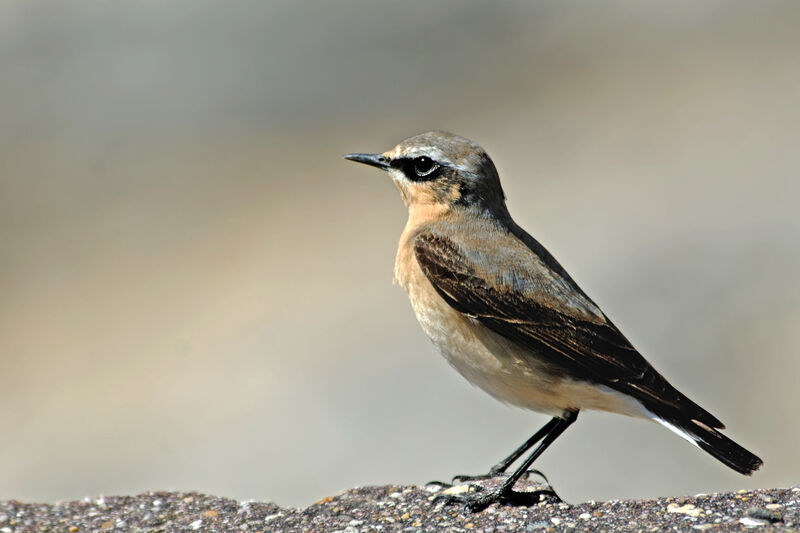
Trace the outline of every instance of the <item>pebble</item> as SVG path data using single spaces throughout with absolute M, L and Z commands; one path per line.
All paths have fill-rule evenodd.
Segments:
M 546 529 L 550 527 L 550 523 L 543 521 L 538 521 L 531 524 L 527 524 L 526 531 L 531 532 L 529 531 L 534 531 L 542 529 Z
M 771 510 L 767 510 L 756 508 L 752 508 L 748 510 L 748 516 L 755 519 L 762 520 L 772 523 L 782 522 L 783 521 L 781 513 Z
M 469 485 L 455 485 L 442 491 L 442 494 L 453 495 L 461 494 L 466 493 L 470 491 Z M 394 494 L 399 494 L 398 492 Z
M 670 513 L 674 513 L 685 514 L 692 517 L 698 517 L 703 511 L 692 504 L 687 504 L 680 506 L 674 503 L 670 503 L 667 507 L 667 511 Z
M 768 522 L 764 520 L 755 519 L 748 517 L 743 518 L 739 519 L 739 523 L 748 527 L 756 527 L 766 525 Z

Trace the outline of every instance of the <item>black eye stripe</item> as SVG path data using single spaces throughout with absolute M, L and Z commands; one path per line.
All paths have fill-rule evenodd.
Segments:
M 391 163 L 392 167 L 401 170 L 408 179 L 412 181 L 421 182 L 434 180 L 440 176 L 443 166 L 439 163 L 426 156 L 413 158 L 407 157 L 395 159 Z

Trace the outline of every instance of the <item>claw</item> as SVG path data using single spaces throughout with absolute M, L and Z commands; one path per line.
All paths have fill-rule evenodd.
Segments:
M 474 481 L 481 481 L 492 477 L 487 474 L 483 475 L 457 475 L 452 478 L 452 484 Z
M 501 471 L 493 468 L 489 472 L 485 474 L 473 475 L 457 475 L 452 478 L 452 482 L 456 483 L 474 481 L 481 481 L 494 478 L 505 474 Z

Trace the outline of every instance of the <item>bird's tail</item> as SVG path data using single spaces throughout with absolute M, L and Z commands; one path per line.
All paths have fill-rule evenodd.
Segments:
M 676 420 L 657 417 L 655 420 L 708 453 L 729 467 L 742 474 L 750 475 L 761 467 L 763 461 L 758 457 L 722 434 L 719 430 L 693 419 Z

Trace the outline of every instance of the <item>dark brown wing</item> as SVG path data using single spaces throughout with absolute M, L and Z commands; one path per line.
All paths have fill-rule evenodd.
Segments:
M 507 276 L 489 266 L 494 258 L 473 252 L 467 256 L 458 244 L 446 237 L 432 233 L 422 233 L 414 239 L 415 256 L 422 270 L 440 296 L 457 311 L 479 321 L 488 328 L 542 356 L 570 377 L 604 385 L 638 399 L 656 415 L 696 419 L 712 427 L 723 427 L 722 423 L 671 386 L 641 355 L 568 276 L 564 279 L 561 268 L 554 270 L 550 264 L 556 262 L 549 254 L 543 259 L 527 244 L 509 234 L 510 243 L 524 251 L 505 258 L 505 269 L 516 269 Z M 487 250 L 499 250 L 497 242 L 487 245 Z M 519 272 L 520 262 L 527 272 Z M 516 258 L 514 266 L 507 262 Z

